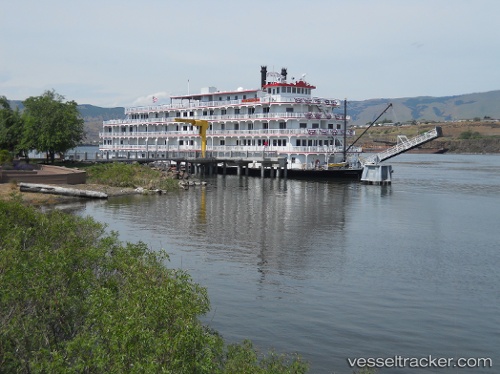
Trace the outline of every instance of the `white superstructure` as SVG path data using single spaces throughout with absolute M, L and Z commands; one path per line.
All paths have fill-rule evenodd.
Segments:
M 237 89 L 233 91 L 219 91 L 214 87 L 203 88 L 200 93 L 176 96 L 172 96 L 169 104 L 125 108 L 125 120 L 112 120 L 103 122 L 103 131 L 100 135 L 100 151 L 109 158 L 135 157 L 140 158 L 167 158 L 172 151 L 188 153 L 201 150 L 201 140 L 197 128 L 186 123 L 176 122 L 175 118 L 207 120 L 210 125 L 207 131 L 207 155 L 215 151 L 254 152 L 258 151 L 275 152 L 279 158 L 286 155 L 289 169 L 297 169 L 324 168 L 346 161 L 353 166 L 357 161 L 357 154 L 360 150 L 351 148 L 344 161 L 344 141 L 348 144 L 354 134 L 353 130 L 346 129 L 346 122 L 340 100 L 315 97 L 312 92 L 316 87 L 301 79 L 287 81 L 287 70 L 282 68 L 281 73 L 267 72 L 265 65 L 261 69 L 261 87 L 257 89 Z

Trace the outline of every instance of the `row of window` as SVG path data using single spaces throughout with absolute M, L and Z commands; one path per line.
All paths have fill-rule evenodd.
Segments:
M 296 87 L 292 87 L 288 86 L 286 87 L 272 87 L 274 88 L 268 87 L 266 91 L 270 94 L 291 93 L 296 94 L 304 94 L 309 95 L 311 94 L 311 90 L 310 88 Z
M 311 95 L 311 89 L 309 88 L 299 87 L 286 86 L 282 87 L 267 87 L 267 93 L 272 94 L 288 93 L 297 94 Z M 247 99 L 247 95 L 245 94 L 240 97 L 244 100 Z M 231 96 L 227 95 L 225 100 L 229 101 L 231 100 Z M 235 95 L 233 100 L 238 100 L 241 98 L 237 95 Z M 221 101 L 223 100 L 223 96 L 218 96 L 218 100 Z M 210 96 L 208 101 L 212 101 L 212 96 Z M 251 97 L 257 98 L 256 93 Z
M 171 117 L 176 118 L 180 118 L 195 117 L 195 111 L 185 111 L 183 112 L 176 112 L 174 116 L 171 116 L 171 113 L 165 112 L 163 116 L 158 113 L 151 114 L 151 118 L 169 118 Z M 248 107 L 246 108 L 234 108 L 233 114 L 237 115 L 242 114 L 255 114 L 255 107 Z M 137 113 L 135 114 L 130 114 L 129 119 L 149 119 L 150 115 L 147 113 Z M 216 111 L 212 109 L 210 110 L 202 110 L 202 116 L 211 116 L 216 115 Z M 270 113 L 270 107 L 262 107 L 262 114 Z M 286 113 L 294 113 L 294 107 L 285 108 Z M 221 109 L 219 115 L 227 115 L 228 113 L 227 109 Z
M 247 123 L 246 129 L 238 123 L 234 123 L 232 128 L 227 127 L 227 130 L 254 130 L 254 123 Z M 175 127 L 169 131 L 193 131 L 193 126 L 186 125 L 182 126 L 176 124 Z M 343 126 L 340 124 L 328 124 L 328 129 L 331 130 L 335 129 L 340 130 Z M 287 129 L 287 125 L 286 122 L 278 122 L 279 129 Z M 307 123 L 299 123 L 299 129 L 307 129 Z M 269 123 L 262 123 L 262 129 L 269 129 Z M 313 129 L 319 129 L 319 123 L 313 123 L 311 127 Z M 122 126 L 121 131 L 123 134 L 127 132 L 127 126 Z M 140 129 L 136 130 L 136 132 L 149 132 L 147 127 L 142 130 Z M 134 126 L 128 126 L 128 132 L 134 132 Z M 225 124 L 220 124 L 220 130 L 226 130 Z M 161 131 L 168 131 L 168 127 L 166 126 L 161 129 Z M 111 133 L 113 128 L 108 126 L 108 132 Z M 209 131 L 213 130 L 213 126 L 212 123 L 209 127 Z
M 235 95 L 234 98 L 234 100 L 239 100 L 241 98 L 238 95 Z M 245 94 L 243 95 L 242 95 L 241 99 L 245 100 L 246 98 L 247 100 L 247 95 Z M 226 97 L 227 102 L 231 100 L 231 98 L 228 94 Z M 220 96 L 218 98 L 219 101 L 222 101 L 224 97 Z M 212 101 L 212 96 L 209 96 L 208 99 L 209 102 Z M 257 98 L 257 95 L 255 94 L 251 97 L 256 98 Z
M 287 145 L 287 139 L 273 139 L 270 141 L 267 139 L 244 139 L 240 140 L 236 140 L 236 146 L 261 146 L 266 147 L 271 145 L 275 147 L 277 146 L 279 147 Z M 296 146 L 300 146 L 304 147 L 311 146 L 332 146 L 335 144 L 332 139 L 328 140 L 302 139 L 303 140 L 297 139 L 296 142 Z M 179 140 L 177 144 L 181 146 L 186 145 L 194 146 L 194 140 Z M 219 145 L 223 146 L 227 144 L 224 139 L 219 139 Z M 103 144 L 108 145 L 112 145 L 112 140 L 104 140 Z M 122 139 L 120 145 L 126 144 Z M 165 139 L 164 143 L 166 146 L 167 142 Z

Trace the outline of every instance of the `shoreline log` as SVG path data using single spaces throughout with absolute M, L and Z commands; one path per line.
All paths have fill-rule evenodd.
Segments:
M 59 195 L 77 197 L 93 198 L 102 199 L 106 199 L 109 197 L 106 193 L 95 191 L 90 191 L 70 188 L 60 187 L 51 185 L 28 183 L 20 183 L 19 185 L 21 193 L 22 192 L 41 193 Z

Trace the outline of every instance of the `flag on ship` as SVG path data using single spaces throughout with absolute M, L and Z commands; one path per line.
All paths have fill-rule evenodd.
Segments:
M 153 103 L 156 103 L 158 100 L 158 98 L 154 96 L 152 98 Z

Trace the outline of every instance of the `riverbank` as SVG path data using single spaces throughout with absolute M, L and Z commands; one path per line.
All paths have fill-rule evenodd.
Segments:
M 419 124 L 408 126 L 377 126 L 372 128 L 361 138 L 357 144 L 364 148 L 372 149 L 386 145 L 389 146 L 397 143 L 399 136 L 406 136 L 410 138 L 436 127 L 440 126 L 443 132 L 443 136 L 424 145 L 422 148 L 445 149 L 450 153 L 459 154 L 491 154 L 500 153 L 500 123 L 495 121 L 478 121 L 474 122 L 459 122 L 429 123 Z M 361 133 L 358 129 L 356 133 Z
M 444 138 L 440 138 L 408 152 L 409 153 L 431 154 L 434 153 L 473 154 L 496 154 L 500 153 L 500 138 L 461 139 L 451 140 L 441 140 Z M 388 149 L 391 145 L 384 146 L 379 142 L 368 141 L 370 142 L 361 142 L 363 150 L 363 152 L 374 153 L 382 152 Z
M 154 190 L 171 191 L 179 188 L 178 182 L 174 174 L 153 169 L 148 166 L 136 164 L 128 164 L 115 163 L 111 164 L 91 165 L 93 164 L 74 164 L 73 166 L 86 171 L 88 183 L 82 184 L 57 184 L 58 187 L 62 187 L 80 190 L 99 192 L 105 193 L 110 197 L 145 193 L 143 191 Z M 19 186 L 15 183 L 5 183 L 0 185 L 0 200 L 9 200 L 14 194 L 19 194 L 24 204 L 37 206 L 58 204 L 74 200 L 75 197 L 64 196 L 27 192 L 19 192 Z
M 19 195 L 23 204 L 35 206 L 49 205 L 62 204 L 67 202 L 74 201 L 75 197 L 48 194 L 25 192 L 21 193 L 17 184 L 13 183 L 0 184 L 0 200 L 10 200 L 14 195 Z M 101 192 L 106 193 L 110 197 L 138 194 L 138 192 L 134 188 L 126 187 L 115 187 L 106 185 L 89 183 L 91 184 L 61 185 L 57 185 L 57 187 L 63 187 L 80 190 Z

